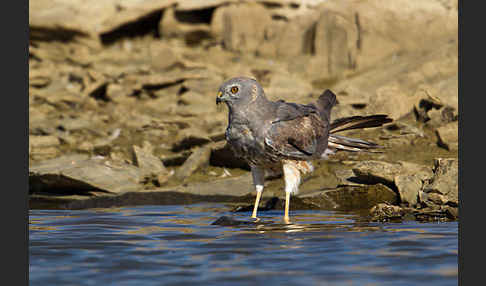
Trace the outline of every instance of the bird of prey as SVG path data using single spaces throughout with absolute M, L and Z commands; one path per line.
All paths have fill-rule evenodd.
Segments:
M 256 198 L 252 218 L 257 218 L 257 211 L 261 195 L 264 188 L 264 170 L 283 173 L 286 197 L 285 206 L 284 221 L 289 223 L 289 206 L 291 194 L 297 194 L 301 179 L 301 174 L 313 172 L 312 160 L 323 159 L 339 150 L 352 151 L 360 151 L 382 147 L 372 142 L 336 135 L 335 132 L 360 128 L 377 127 L 392 121 L 385 115 L 355 116 L 343 118 L 331 122 L 331 109 L 336 103 L 336 96 L 330 89 L 323 92 L 315 103 L 301 104 L 286 102 L 282 100 L 272 101 L 267 98 L 260 84 L 254 79 L 243 77 L 236 77 L 225 82 L 220 86 L 216 100 L 217 104 L 224 102 L 229 109 L 228 124 L 225 134 L 226 141 L 234 152 L 235 156 L 247 161 L 250 166 L 254 185 L 256 192 Z

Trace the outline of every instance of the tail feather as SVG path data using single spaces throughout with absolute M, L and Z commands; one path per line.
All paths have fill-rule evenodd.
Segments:
M 336 104 L 336 96 L 331 90 L 327 89 L 319 96 L 319 97 L 316 103 L 317 109 L 318 109 L 320 113 L 322 118 L 326 121 L 330 121 L 330 115 L 332 107 Z
M 369 128 L 383 126 L 381 125 L 394 121 L 386 115 L 378 114 L 379 115 L 363 116 L 356 116 L 341 118 L 336 120 L 331 123 L 330 128 L 330 133 L 334 133 L 341 132 L 347 130 Z
M 386 115 L 379 115 L 363 116 L 355 116 L 338 119 L 331 123 L 330 128 L 330 132 L 328 140 L 328 147 L 329 151 L 335 152 L 340 150 L 352 152 L 358 152 L 362 151 L 374 153 L 382 153 L 381 151 L 375 150 L 385 148 L 373 142 L 342 136 L 335 134 L 335 133 L 348 130 L 368 128 L 381 126 L 392 121 L 393 120 Z
M 370 149 L 383 148 L 383 147 L 373 142 L 366 141 L 361 139 L 352 138 L 331 134 L 329 138 L 329 141 L 339 144 L 344 144 L 349 147 L 352 147 L 364 149 Z
M 355 152 L 363 151 L 367 152 L 382 153 L 376 150 L 384 147 L 372 142 L 367 141 L 360 139 L 350 138 L 334 134 L 336 133 L 348 130 L 378 127 L 393 121 L 393 120 L 386 115 L 382 114 L 376 114 L 378 115 L 364 116 L 354 116 L 337 119 L 332 122 L 329 127 L 329 134 L 327 148 L 322 154 L 323 158 L 340 150 Z M 316 103 L 316 106 L 323 120 L 329 122 L 331 117 L 330 115 L 332 107 L 336 104 L 336 95 L 331 90 L 326 89 L 319 97 Z
M 365 141 L 365 140 L 346 137 L 333 134 L 330 134 L 328 141 L 328 146 L 327 148 L 334 152 L 340 150 L 354 152 L 358 152 L 362 151 L 376 153 L 381 153 L 381 151 L 377 151 L 373 149 L 380 149 L 385 148 L 373 142 Z

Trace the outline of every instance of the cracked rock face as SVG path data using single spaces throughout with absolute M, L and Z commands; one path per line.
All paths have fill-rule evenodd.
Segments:
M 423 192 L 427 194 L 428 199 L 438 204 L 449 204 L 453 206 L 458 206 L 459 201 L 458 198 L 459 189 L 458 182 L 458 168 L 459 168 L 457 159 L 450 159 L 440 158 L 435 160 L 434 165 L 434 176 L 423 188 Z

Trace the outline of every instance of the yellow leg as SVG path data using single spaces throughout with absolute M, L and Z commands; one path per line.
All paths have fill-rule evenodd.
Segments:
M 257 218 L 257 212 L 261 195 L 263 191 L 264 185 L 264 173 L 263 168 L 255 166 L 251 166 L 251 171 L 256 192 L 257 192 L 254 208 L 252 215 L 252 218 Z
M 290 223 L 289 214 L 289 210 L 290 196 L 290 192 L 286 192 L 285 209 L 284 218 L 284 222 L 286 223 Z
M 257 190 L 257 193 L 254 207 L 253 211 L 252 218 L 257 218 L 257 212 L 262 192 L 261 190 Z

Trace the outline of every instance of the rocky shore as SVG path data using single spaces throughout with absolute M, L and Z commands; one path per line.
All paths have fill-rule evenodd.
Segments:
M 286 0 L 239 1 L 234 0 L 80 1 L 41 0 L 29 2 L 29 199 L 31 208 L 65 208 L 72 209 L 143 204 L 186 204 L 207 201 L 222 202 L 234 205 L 236 211 L 245 211 L 255 198 L 247 165 L 233 157 L 224 140 L 228 111 L 215 105 L 216 90 L 225 79 L 236 76 L 251 76 L 260 82 L 269 98 L 304 103 L 314 101 L 325 88 L 332 89 L 337 95 L 338 103 L 333 110 L 332 118 L 380 113 L 388 114 L 395 121 L 383 127 L 359 131 L 348 131 L 347 135 L 373 141 L 386 147 L 383 153 L 338 153 L 326 161 L 315 162 L 316 171 L 304 179 L 299 196 L 292 199 L 291 209 L 324 209 L 362 212 L 372 220 L 458 220 L 458 22 L 457 0 L 395 0 L 298 1 Z M 282 209 L 283 180 L 268 175 L 261 209 Z

